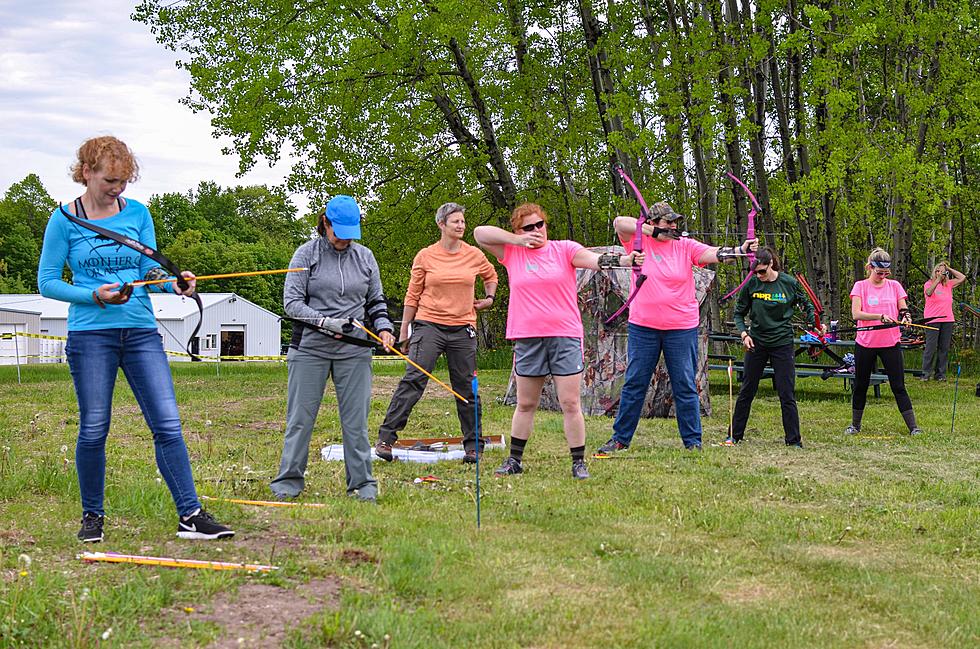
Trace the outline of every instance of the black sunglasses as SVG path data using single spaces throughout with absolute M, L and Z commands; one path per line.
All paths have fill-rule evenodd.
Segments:
M 765 267 L 767 268 L 757 268 L 754 270 L 755 274 L 760 275 L 764 275 L 768 273 L 769 269 L 769 267 Z
M 520 229 L 525 232 L 531 232 L 535 230 L 535 229 L 539 229 L 543 228 L 546 224 L 544 220 L 540 220 L 540 221 L 526 225 L 520 227 Z

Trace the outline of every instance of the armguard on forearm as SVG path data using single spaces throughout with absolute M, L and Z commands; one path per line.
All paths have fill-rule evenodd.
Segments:
M 740 246 L 739 248 L 727 246 L 719 248 L 716 254 L 719 262 L 724 263 L 734 263 L 737 259 L 737 257 L 742 256 Z

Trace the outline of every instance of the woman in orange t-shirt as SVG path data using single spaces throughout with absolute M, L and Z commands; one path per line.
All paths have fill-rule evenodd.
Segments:
M 471 380 L 476 368 L 476 312 L 492 307 L 498 282 L 496 270 L 481 250 L 463 241 L 466 225 L 463 206 L 450 201 L 436 210 L 435 221 L 441 232 L 440 240 L 416 253 L 411 272 L 411 278 L 404 302 L 404 309 L 399 339 L 412 360 L 430 372 L 440 354 L 446 355 L 452 389 L 472 403 L 473 398 Z M 387 461 L 393 461 L 392 447 L 400 431 L 405 427 L 412 410 L 424 391 L 428 378 L 416 368 L 409 366 L 395 391 L 380 429 L 375 451 L 378 457 Z M 475 463 L 477 450 L 476 427 L 476 414 L 472 406 L 457 400 L 456 404 L 465 450 L 464 463 Z M 476 277 L 482 278 L 485 292 L 484 299 L 474 299 Z

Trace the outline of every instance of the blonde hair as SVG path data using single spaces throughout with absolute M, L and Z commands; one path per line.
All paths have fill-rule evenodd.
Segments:
M 949 262 L 945 260 L 942 260 L 936 264 L 932 270 L 933 276 L 938 271 L 941 266 L 946 268 L 947 273 L 949 269 Z M 947 281 L 948 277 L 944 274 L 940 277 L 940 282 L 945 285 Z
M 868 270 L 868 275 L 869 279 L 873 271 L 872 261 L 891 263 L 891 259 L 889 253 L 880 247 L 877 247 L 872 250 L 867 259 L 866 263 L 866 267 Z
M 125 178 L 129 182 L 134 182 L 138 179 L 139 167 L 134 154 L 124 142 L 112 136 L 101 136 L 86 140 L 78 149 L 76 162 L 71 166 L 72 179 L 79 184 L 88 185 L 82 172 L 86 164 L 92 172 L 108 169 L 118 172 L 121 178 Z
M 512 228 L 515 232 L 520 228 L 525 217 L 535 213 L 539 214 L 544 222 L 547 223 L 549 218 L 544 209 L 539 204 L 527 202 L 517 206 L 511 214 L 510 221 Z

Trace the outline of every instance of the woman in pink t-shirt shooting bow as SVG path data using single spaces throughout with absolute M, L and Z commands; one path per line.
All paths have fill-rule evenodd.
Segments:
M 680 217 L 667 202 L 658 202 L 649 210 L 649 219 L 642 227 L 642 244 L 645 255 L 642 272 L 647 278 L 631 302 L 628 329 L 628 363 L 612 438 L 596 450 L 598 456 L 628 449 L 638 424 L 645 396 L 661 352 L 664 356 L 675 404 L 678 428 L 684 447 L 690 450 L 700 450 L 702 445 L 700 406 L 696 384 L 697 348 L 699 313 L 692 267 L 731 261 L 759 248 L 756 239 L 748 239 L 738 247 L 713 247 L 691 238 L 678 236 L 677 224 Z M 625 248 L 631 250 L 637 224 L 636 218 L 620 216 L 615 219 L 614 226 Z
M 923 371 L 921 380 L 929 381 L 934 368 L 936 381 L 944 381 L 948 363 L 948 356 L 955 320 L 953 309 L 952 289 L 965 281 L 965 275 L 949 266 L 948 262 L 942 261 L 935 266 L 931 277 L 923 286 L 925 301 L 924 318 L 935 318 L 930 321 L 930 326 L 938 328 L 938 331 L 927 330 L 923 358 Z
M 514 342 L 517 406 L 512 419 L 510 455 L 495 473 L 502 476 L 523 473 L 523 451 L 532 431 L 534 418 L 546 377 L 552 375 L 563 414 L 565 433 L 572 457 L 572 476 L 578 480 L 590 477 L 584 460 L 585 444 L 584 418 L 581 409 L 581 383 L 583 368 L 583 327 L 577 297 L 576 268 L 602 269 L 643 263 L 644 255 L 633 253 L 623 255 L 594 253 L 573 240 L 548 240 L 547 213 L 538 204 L 526 203 L 517 207 L 510 217 L 513 233 L 493 226 L 480 226 L 474 229 L 474 236 L 479 245 L 497 257 L 508 271 L 510 293 L 506 334 Z
M 858 331 L 855 341 L 855 372 L 852 396 L 852 423 L 844 429 L 845 434 L 859 434 L 871 375 L 877 358 L 881 360 L 899 410 L 911 434 L 916 435 L 922 432 L 917 426 L 912 403 L 905 386 L 904 377 L 904 363 L 900 342 L 901 334 L 898 325 L 902 323 L 911 323 L 911 317 L 907 304 L 907 293 L 899 282 L 889 279 L 891 262 L 889 254 L 881 248 L 875 248 L 868 257 L 866 265 L 868 277 L 855 283 L 850 293 L 852 308 L 852 316 L 859 328 L 887 325 L 881 328 Z

